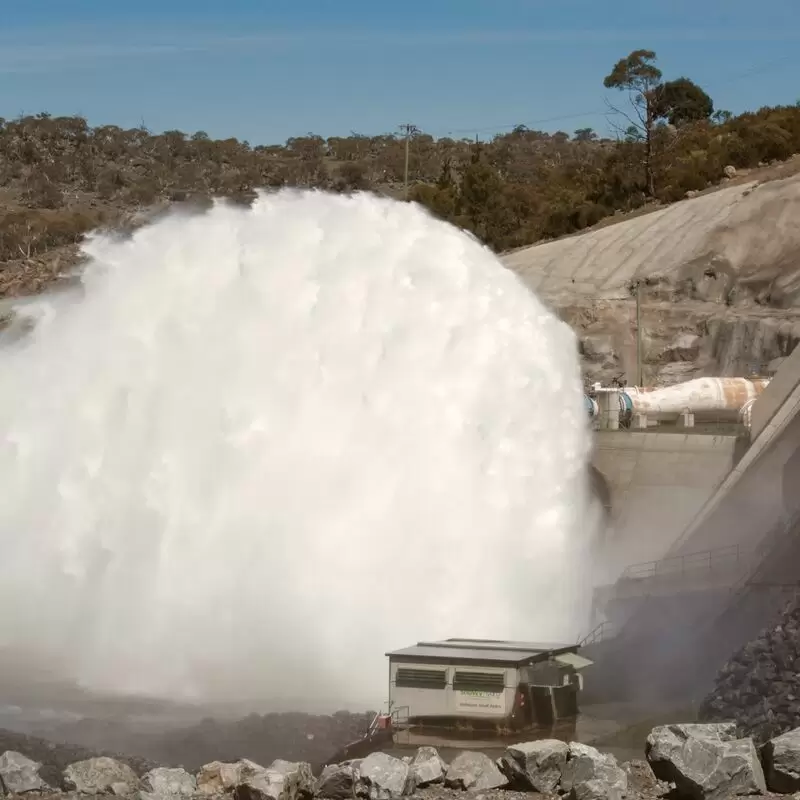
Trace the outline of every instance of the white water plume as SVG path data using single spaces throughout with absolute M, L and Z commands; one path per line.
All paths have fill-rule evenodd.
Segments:
M 92 689 L 204 700 L 260 699 L 336 705 L 386 700 L 386 649 L 446 636 L 572 640 L 584 621 L 585 573 L 591 536 L 585 468 L 590 443 L 573 334 L 477 241 L 412 205 L 360 195 L 282 192 L 259 196 L 251 210 L 219 203 L 206 214 L 165 216 L 125 240 L 96 235 L 88 241 L 83 298 L 51 304 L 29 335 L 0 348 L 0 542 L 2 549 L 0 647 L 31 657 Z

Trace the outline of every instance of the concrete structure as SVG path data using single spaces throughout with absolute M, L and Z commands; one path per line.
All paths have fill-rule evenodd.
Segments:
M 596 643 L 594 652 L 599 668 L 589 681 L 607 696 L 613 692 L 703 695 L 724 659 L 766 625 L 786 600 L 800 590 L 800 349 L 783 362 L 773 382 L 751 408 L 751 444 L 669 547 L 665 558 L 652 564 L 649 576 L 643 566 L 628 569 L 614 587 L 602 588 L 599 601 L 618 615 L 609 628 L 615 635 L 602 654 L 602 642 Z M 670 570 L 667 564 L 694 563 L 693 569 Z M 639 580 L 630 580 L 638 568 Z M 680 505 L 682 492 L 673 501 Z
M 480 726 L 500 726 L 519 730 L 538 724 L 550 724 L 558 719 L 577 714 L 577 693 L 581 685 L 579 671 L 592 663 L 579 655 L 577 645 L 542 644 L 495 640 L 449 639 L 437 642 L 424 642 L 389 653 L 389 707 L 391 712 L 412 724 L 447 726 L 461 720 Z
M 655 428 L 648 430 L 601 430 L 596 433 L 592 464 L 605 488 L 607 509 L 610 526 L 605 545 L 605 581 L 614 581 L 630 563 L 661 559 L 733 468 L 746 446 L 743 429 L 739 434 L 716 435 Z

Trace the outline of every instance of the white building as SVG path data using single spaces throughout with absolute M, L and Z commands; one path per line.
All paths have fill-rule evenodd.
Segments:
M 437 642 L 421 642 L 413 646 L 387 653 L 390 667 L 389 684 L 389 708 L 395 718 L 419 725 L 446 725 L 461 720 L 519 729 L 537 725 L 544 725 L 577 715 L 577 695 L 583 683 L 579 671 L 593 662 L 578 655 L 578 646 L 491 640 L 450 639 Z

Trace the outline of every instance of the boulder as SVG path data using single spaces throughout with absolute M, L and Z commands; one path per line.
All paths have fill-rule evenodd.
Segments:
M 411 771 L 415 786 L 422 788 L 432 785 L 444 783 L 447 765 L 434 747 L 420 747 L 411 761 Z
M 501 771 L 495 761 L 483 753 L 466 751 L 459 754 L 448 767 L 445 776 L 446 787 L 467 790 L 489 790 L 501 788 L 507 785 L 508 779 Z
M 796 728 L 769 741 L 762 750 L 767 785 L 770 790 L 774 792 L 787 794 L 800 792 L 800 728 Z
M 621 764 L 621 768 L 627 773 L 628 795 L 635 797 L 639 796 L 656 797 L 666 796 L 674 786 L 658 780 L 647 762 L 640 760 L 634 760 Z
M 64 785 L 69 790 L 84 794 L 108 794 L 125 795 L 134 793 L 140 786 L 139 779 L 129 766 L 109 757 L 96 757 L 71 764 L 64 771 Z
M 42 765 L 15 751 L 6 751 L 0 757 L 0 791 L 3 789 L 10 794 L 20 794 L 26 792 L 47 790 L 51 788 L 39 777 L 39 771 Z
M 291 762 L 278 759 L 266 769 L 245 759 L 239 762 L 239 778 L 234 790 L 235 800 L 307 800 L 312 797 L 314 789 L 314 780 L 310 765 L 304 762 Z
M 315 785 L 315 796 L 332 800 L 350 800 L 355 797 L 355 791 L 357 775 L 353 761 L 337 764 L 333 764 L 325 766 Z
M 561 779 L 567 760 L 569 749 L 567 744 L 558 740 L 547 739 L 537 741 L 515 744 L 507 748 L 505 755 L 500 758 L 501 767 L 513 785 L 541 793 L 553 792 Z
M 376 752 L 369 755 L 358 764 L 358 778 L 356 788 L 356 794 L 361 797 L 367 797 L 371 800 L 390 800 L 412 793 L 414 789 L 412 771 L 410 765 L 401 760 L 380 752 Z
M 196 778 L 196 783 L 198 792 L 211 795 L 233 790 L 240 781 L 242 770 L 242 762 L 230 763 L 215 761 L 202 766 Z
M 732 165 L 725 166 L 723 171 L 725 176 L 730 179 L 733 179 L 737 174 L 736 168 Z
M 154 798 L 173 798 L 190 797 L 194 795 L 197 789 L 197 782 L 194 776 L 180 768 L 156 768 L 148 772 L 143 776 L 142 781 L 145 793 L 150 795 Z
M 701 724 L 660 726 L 653 729 L 647 739 L 646 752 L 648 760 L 657 778 L 675 784 L 679 793 L 693 798 L 710 800 L 764 793 L 766 789 L 763 771 L 752 739 L 734 739 L 736 727 L 732 722 L 712 725 Z
M 596 749 L 588 745 L 572 742 L 568 748 L 567 761 L 562 774 L 561 791 L 569 795 L 572 800 L 620 800 L 627 793 L 627 774 L 618 764 L 613 755 L 601 753 Z

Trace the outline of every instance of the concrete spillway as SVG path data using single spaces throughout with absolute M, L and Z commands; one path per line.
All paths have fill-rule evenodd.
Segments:
M 661 538 L 662 554 L 650 562 L 628 565 L 617 582 L 600 590 L 596 597 L 613 635 L 607 642 L 595 680 L 595 688 L 608 692 L 703 694 L 724 659 L 766 624 L 800 583 L 800 352 L 797 348 L 751 407 L 750 445 L 738 456 L 676 536 Z M 658 540 L 658 529 L 644 527 L 642 535 Z M 682 493 L 674 494 L 674 505 L 682 503 Z

